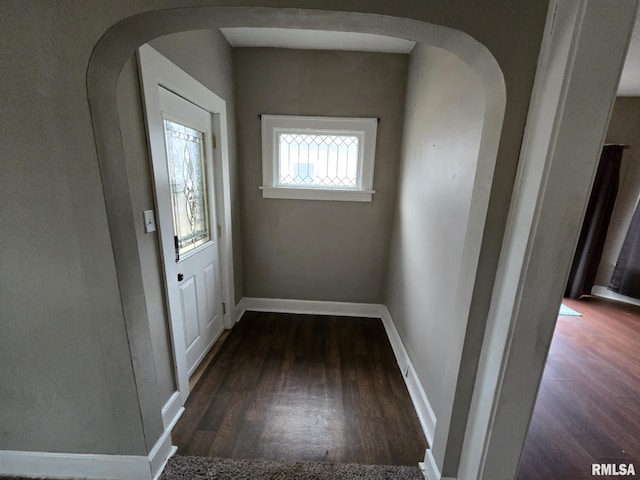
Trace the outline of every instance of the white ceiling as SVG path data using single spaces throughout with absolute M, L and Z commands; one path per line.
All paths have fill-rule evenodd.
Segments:
M 220 29 L 232 47 L 269 47 L 299 49 L 330 50 L 363 51 L 398 53 L 410 53 L 416 42 L 398 38 L 372 34 L 346 32 L 276 28 L 234 27 Z
M 398 38 L 365 33 L 277 28 L 236 27 L 220 29 L 232 47 L 266 47 L 300 49 L 386 52 L 391 53 L 410 53 L 416 42 Z M 630 44 L 628 53 L 621 76 L 618 92 L 618 96 L 640 96 L 640 20 L 637 19 Z

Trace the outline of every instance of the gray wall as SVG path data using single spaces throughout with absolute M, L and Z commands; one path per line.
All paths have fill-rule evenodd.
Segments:
M 396 192 L 405 92 L 407 56 L 396 54 L 240 48 L 234 50 L 234 67 L 236 76 L 239 162 L 242 173 L 242 219 L 245 297 L 258 297 L 380 303 L 388 256 L 393 208 Z M 259 187 L 262 183 L 260 114 L 379 117 L 375 164 L 373 201 L 369 203 L 273 199 L 263 199 Z
M 56 5 L 39 2 L 5 2 L 0 20 L 2 34 L 0 102 L 3 106 L 2 143 L 5 147 L 0 164 L 0 263 L 2 270 L 0 281 L 0 450 L 146 454 L 143 430 L 104 203 L 86 92 L 86 73 L 90 50 L 87 37 L 79 42 L 77 24 L 68 17 L 58 17 Z
M 151 368 L 132 356 L 127 341 L 144 343 L 151 336 L 126 330 L 122 294 L 118 288 L 112 239 L 119 238 L 118 223 L 107 224 L 107 212 L 114 218 L 119 212 L 107 210 L 99 165 L 87 91 L 87 71 L 90 66 L 108 83 L 92 97 L 94 112 L 103 112 L 113 136 L 99 144 L 117 149 L 117 126 L 111 123 L 117 73 L 136 46 L 167 32 L 202 28 L 216 16 L 193 8 L 170 11 L 193 3 L 179 0 L 125 0 L 74 2 L 44 2 L 36 0 L 5 0 L 0 18 L 0 68 L 4 74 L 0 87 L 0 103 L 4 109 L 0 139 L 3 149 L 0 165 L 0 325 L 0 449 L 105 453 L 146 454 L 141 413 L 152 408 L 138 400 L 133 373 L 134 361 L 143 374 L 152 376 Z M 321 10 L 330 8 L 412 18 L 460 30 L 484 44 L 495 57 L 504 74 L 508 100 L 482 257 L 483 271 L 477 283 L 477 319 L 481 337 L 503 233 L 538 55 L 547 2 L 514 2 L 510 0 L 453 4 L 447 0 L 425 0 L 421 2 L 371 2 L 367 0 L 345 0 L 329 4 L 324 0 L 290 0 L 288 6 Z M 119 160 L 105 155 L 101 161 L 120 173 Z M 205 0 L 200 5 L 231 5 L 236 0 Z M 254 0 L 244 4 L 273 5 L 277 2 Z M 99 62 L 90 62 L 91 55 L 106 52 Z M 103 50 L 93 50 L 102 38 Z M 167 15 L 155 12 L 167 8 Z
M 465 270 L 462 261 L 484 115 L 484 94 L 473 71 L 457 57 L 442 49 L 417 44 L 410 56 L 399 192 L 390 261 L 389 278 L 385 302 L 414 366 L 436 416 L 435 455 L 440 464 L 443 458 L 471 298 L 464 298 L 465 306 L 459 305 L 459 280 L 475 276 L 475 270 Z
M 176 389 L 173 361 L 165 304 L 163 274 L 159 263 L 161 254 L 156 233 L 145 234 L 142 211 L 155 208 L 150 171 L 150 163 L 145 132 L 137 64 L 135 58 L 130 58 L 121 73 L 118 86 L 118 106 L 129 181 L 132 186 L 131 203 L 136 217 L 140 219 L 136 232 L 144 285 L 145 299 L 153 349 L 160 402 L 163 406 Z M 231 49 L 226 40 L 218 30 L 199 30 L 163 36 L 149 42 L 154 48 L 221 97 L 226 100 L 228 109 L 229 153 L 233 182 L 237 177 L 235 167 L 235 135 Z M 231 209 L 235 216 L 234 248 L 236 295 L 242 292 L 242 264 L 237 197 Z M 232 183 L 232 195 L 236 195 L 236 184 Z
M 165 305 L 163 278 L 160 262 L 161 254 L 156 233 L 145 234 L 141 213 L 145 210 L 154 210 L 154 199 L 151 181 L 147 144 L 141 100 L 137 61 L 133 56 L 122 70 L 118 85 L 118 108 L 129 183 L 132 185 L 131 194 L 132 209 L 140 220 L 136 225 L 136 236 L 142 269 L 146 306 L 151 336 L 153 355 L 157 378 L 158 395 L 161 405 L 164 405 L 176 389 L 170 340 Z
M 627 144 L 632 148 L 623 151 L 620 179 L 620 187 L 608 231 L 607 237 L 596 278 L 596 285 L 607 287 L 639 198 L 640 198 L 640 97 L 617 97 L 608 128 L 605 142 Z

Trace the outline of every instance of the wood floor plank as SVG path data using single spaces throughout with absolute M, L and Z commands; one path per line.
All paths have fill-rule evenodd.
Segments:
M 240 323 L 231 331 L 203 374 L 188 400 L 185 413 L 174 430 L 173 441 L 179 448 L 179 454 L 280 460 L 412 465 L 422 460 L 427 445 L 380 319 L 247 312 Z
M 566 305 L 582 314 L 582 316 L 559 316 L 523 452 L 518 476 L 519 480 L 533 480 L 544 478 L 581 480 L 591 477 L 591 463 L 633 463 L 640 472 L 640 308 L 587 296 L 580 300 L 564 300 Z

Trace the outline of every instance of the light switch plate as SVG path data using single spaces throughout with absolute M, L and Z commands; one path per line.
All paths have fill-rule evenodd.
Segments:
M 150 233 L 156 231 L 156 227 L 154 215 L 154 211 L 152 210 L 147 210 L 143 212 L 143 214 L 145 227 L 145 231 L 146 233 Z

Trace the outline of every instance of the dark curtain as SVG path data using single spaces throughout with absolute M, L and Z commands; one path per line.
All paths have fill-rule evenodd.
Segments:
M 578 243 L 565 293 L 566 297 L 577 299 L 586 294 L 590 294 L 594 284 L 606 237 L 619 186 L 619 177 L 623 146 L 619 145 L 609 145 L 603 147 L 594 183 Z
M 640 298 L 640 207 L 637 205 L 629 228 L 610 281 L 609 289 L 623 295 Z

